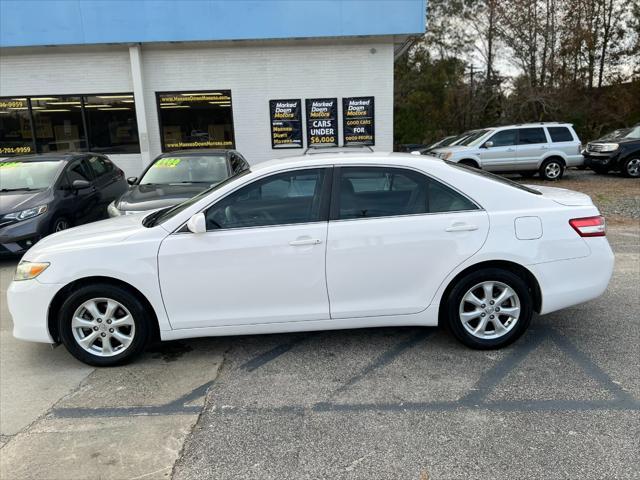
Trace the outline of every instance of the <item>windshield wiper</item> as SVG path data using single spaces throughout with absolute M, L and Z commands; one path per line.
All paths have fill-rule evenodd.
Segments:
M 22 187 L 18 188 L 4 188 L 0 189 L 0 192 L 22 191 L 32 191 L 36 190 L 29 187 Z

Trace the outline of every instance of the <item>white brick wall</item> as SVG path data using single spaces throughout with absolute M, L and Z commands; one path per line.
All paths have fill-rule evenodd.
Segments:
M 393 143 L 393 42 L 385 39 L 362 39 L 357 40 L 264 42 L 158 45 L 147 44 L 142 47 L 143 78 L 152 158 L 161 152 L 155 92 L 230 89 L 232 94 L 236 147 L 252 163 L 282 156 L 303 153 L 301 149 L 271 150 L 268 100 L 283 98 L 308 98 L 362 96 L 375 96 L 376 150 L 391 150 Z M 14 96 L 121 92 L 133 92 L 128 46 L 105 46 L 101 47 L 64 47 L 29 49 L 3 49 L 0 53 L 0 96 Z M 130 175 L 137 175 L 143 166 L 139 155 L 112 155 L 113 160 Z M 340 110 L 339 132 L 342 143 L 342 114 Z

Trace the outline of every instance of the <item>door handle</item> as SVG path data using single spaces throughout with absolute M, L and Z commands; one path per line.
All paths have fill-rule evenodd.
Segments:
M 473 231 L 478 230 L 479 226 L 470 224 L 462 223 L 454 223 L 449 227 L 444 230 L 447 232 L 454 232 L 469 231 Z
M 307 238 L 299 238 L 295 240 L 289 242 L 290 245 L 293 246 L 316 245 L 320 244 L 323 242 L 319 239 L 318 239 L 306 237 Z

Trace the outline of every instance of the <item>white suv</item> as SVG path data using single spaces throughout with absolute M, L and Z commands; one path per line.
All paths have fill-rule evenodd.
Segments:
M 472 132 L 461 142 L 455 145 L 434 150 L 430 154 L 446 160 L 460 163 L 495 172 L 517 172 L 525 176 L 532 176 L 539 171 L 542 178 L 549 180 L 557 180 L 561 178 L 566 168 L 582 166 L 584 162 L 581 152 L 581 143 L 571 124 L 559 123 L 537 123 L 505 126 L 478 130 Z

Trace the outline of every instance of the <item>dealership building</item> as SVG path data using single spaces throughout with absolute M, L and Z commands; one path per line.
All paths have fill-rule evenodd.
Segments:
M 228 0 L 138 1 L 74 0 L 0 0 L 0 157 L 36 153 L 88 150 L 105 153 L 130 175 L 136 175 L 161 152 L 190 148 L 236 148 L 252 163 L 302 152 L 305 147 L 363 144 L 377 150 L 393 149 L 393 63 L 416 36 L 424 33 L 426 0 Z

